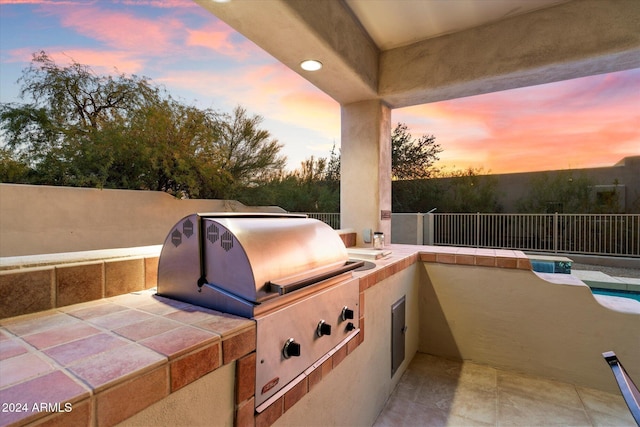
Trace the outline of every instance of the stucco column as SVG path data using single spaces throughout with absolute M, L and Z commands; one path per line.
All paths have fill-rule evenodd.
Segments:
M 390 133 L 391 109 L 379 100 L 357 102 L 341 106 L 341 228 L 353 228 L 357 234 L 357 246 L 364 246 L 363 231 L 368 229 L 384 232 L 386 245 L 391 242 L 391 154 Z

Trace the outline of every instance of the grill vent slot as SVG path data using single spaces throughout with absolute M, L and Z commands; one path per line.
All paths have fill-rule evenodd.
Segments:
M 221 246 L 224 250 L 228 252 L 233 246 L 233 236 L 228 230 L 223 233 L 221 240 Z
M 207 238 L 212 244 L 216 243 L 219 238 L 219 229 L 216 225 L 212 224 L 207 227 Z
M 183 234 L 188 238 L 190 238 L 193 234 L 194 226 L 193 222 L 189 219 L 187 219 L 183 224 Z

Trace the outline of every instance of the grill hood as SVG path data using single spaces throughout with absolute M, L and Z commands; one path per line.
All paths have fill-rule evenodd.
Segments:
M 160 256 L 158 270 L 158 294 L 250 317 L 243 309 L 233 309 L 230 305 L 257 305 L 267 300 L 303 287 L 310 282 L 321 280 L 341 270 L 351 270 L 345 246 L 338 234 L 325 223 L 302 215 L 256 214 L 225 214 L 192 214 L 179 221 L 170 232 L 166 239 Z M 203 297 L 207 300 L 228 299 L 235 301 L 203 303 Z M 213 290 L 218 295 L 204 297 Z
M 323 222 L 300 215 L 254 214 L 194 214 L 181 219 L 169 232 L 160 255 L 158 269 L 158 294 L 181 301 L 227 313 L 254 319 L 256 324 L 255 363 L 255 410 L 260 413 L 283 396 L 294 385 L 304 380 L 310 369 L 316 369 L 334 351 L 359 333 L 360 309 L 359 279 L 353 276 L 350 271 L 363 266 L 363 261 L 349 261 L 344 243 L 335 231 Z

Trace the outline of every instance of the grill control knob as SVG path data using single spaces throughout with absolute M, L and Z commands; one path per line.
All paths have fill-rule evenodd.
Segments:
M 289 338 L 285 344 L 284 345 L 282 352 L 283 358 L 288 359 L 293 356 L 298 358 L 301 354 L 301 348 L 300 344 L 295 342 L 294 338 Z
M 346 326 L 346 330 L 348 331 L 352 331 L 356 329 L 355 325 L 351 322 L 348 322 Z
M 344 306 L 342 310 L 342 312 L 341 317 L 343 321 L 349 319 L 354 319 L 354 311 L 350 309 L 346 306 Z
M 323 319 L 318 324 L 316 331 L 317 337 L 321 337 L 325 335 L 331 335 L 331 325 L 326 323 Z

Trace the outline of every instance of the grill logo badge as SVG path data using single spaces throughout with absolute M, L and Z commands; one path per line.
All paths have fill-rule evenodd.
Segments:
M 177 247 L 181 244 L 182 240 L 182 234 L 176 228 L 171 235 L 171 240 L 175 247 Z
M 186 237 L 189 238 L 193 235 L 194 226 L 192 222 L 188 219 L 183 223 L 183 232 Z
M 262 393 L 260 394 L 264 394 L 268 392 L 276 386 L 279 382 L 279 377 L 275 377 L 275 378 L 271 380 L 264 385 L 262 389 Z

